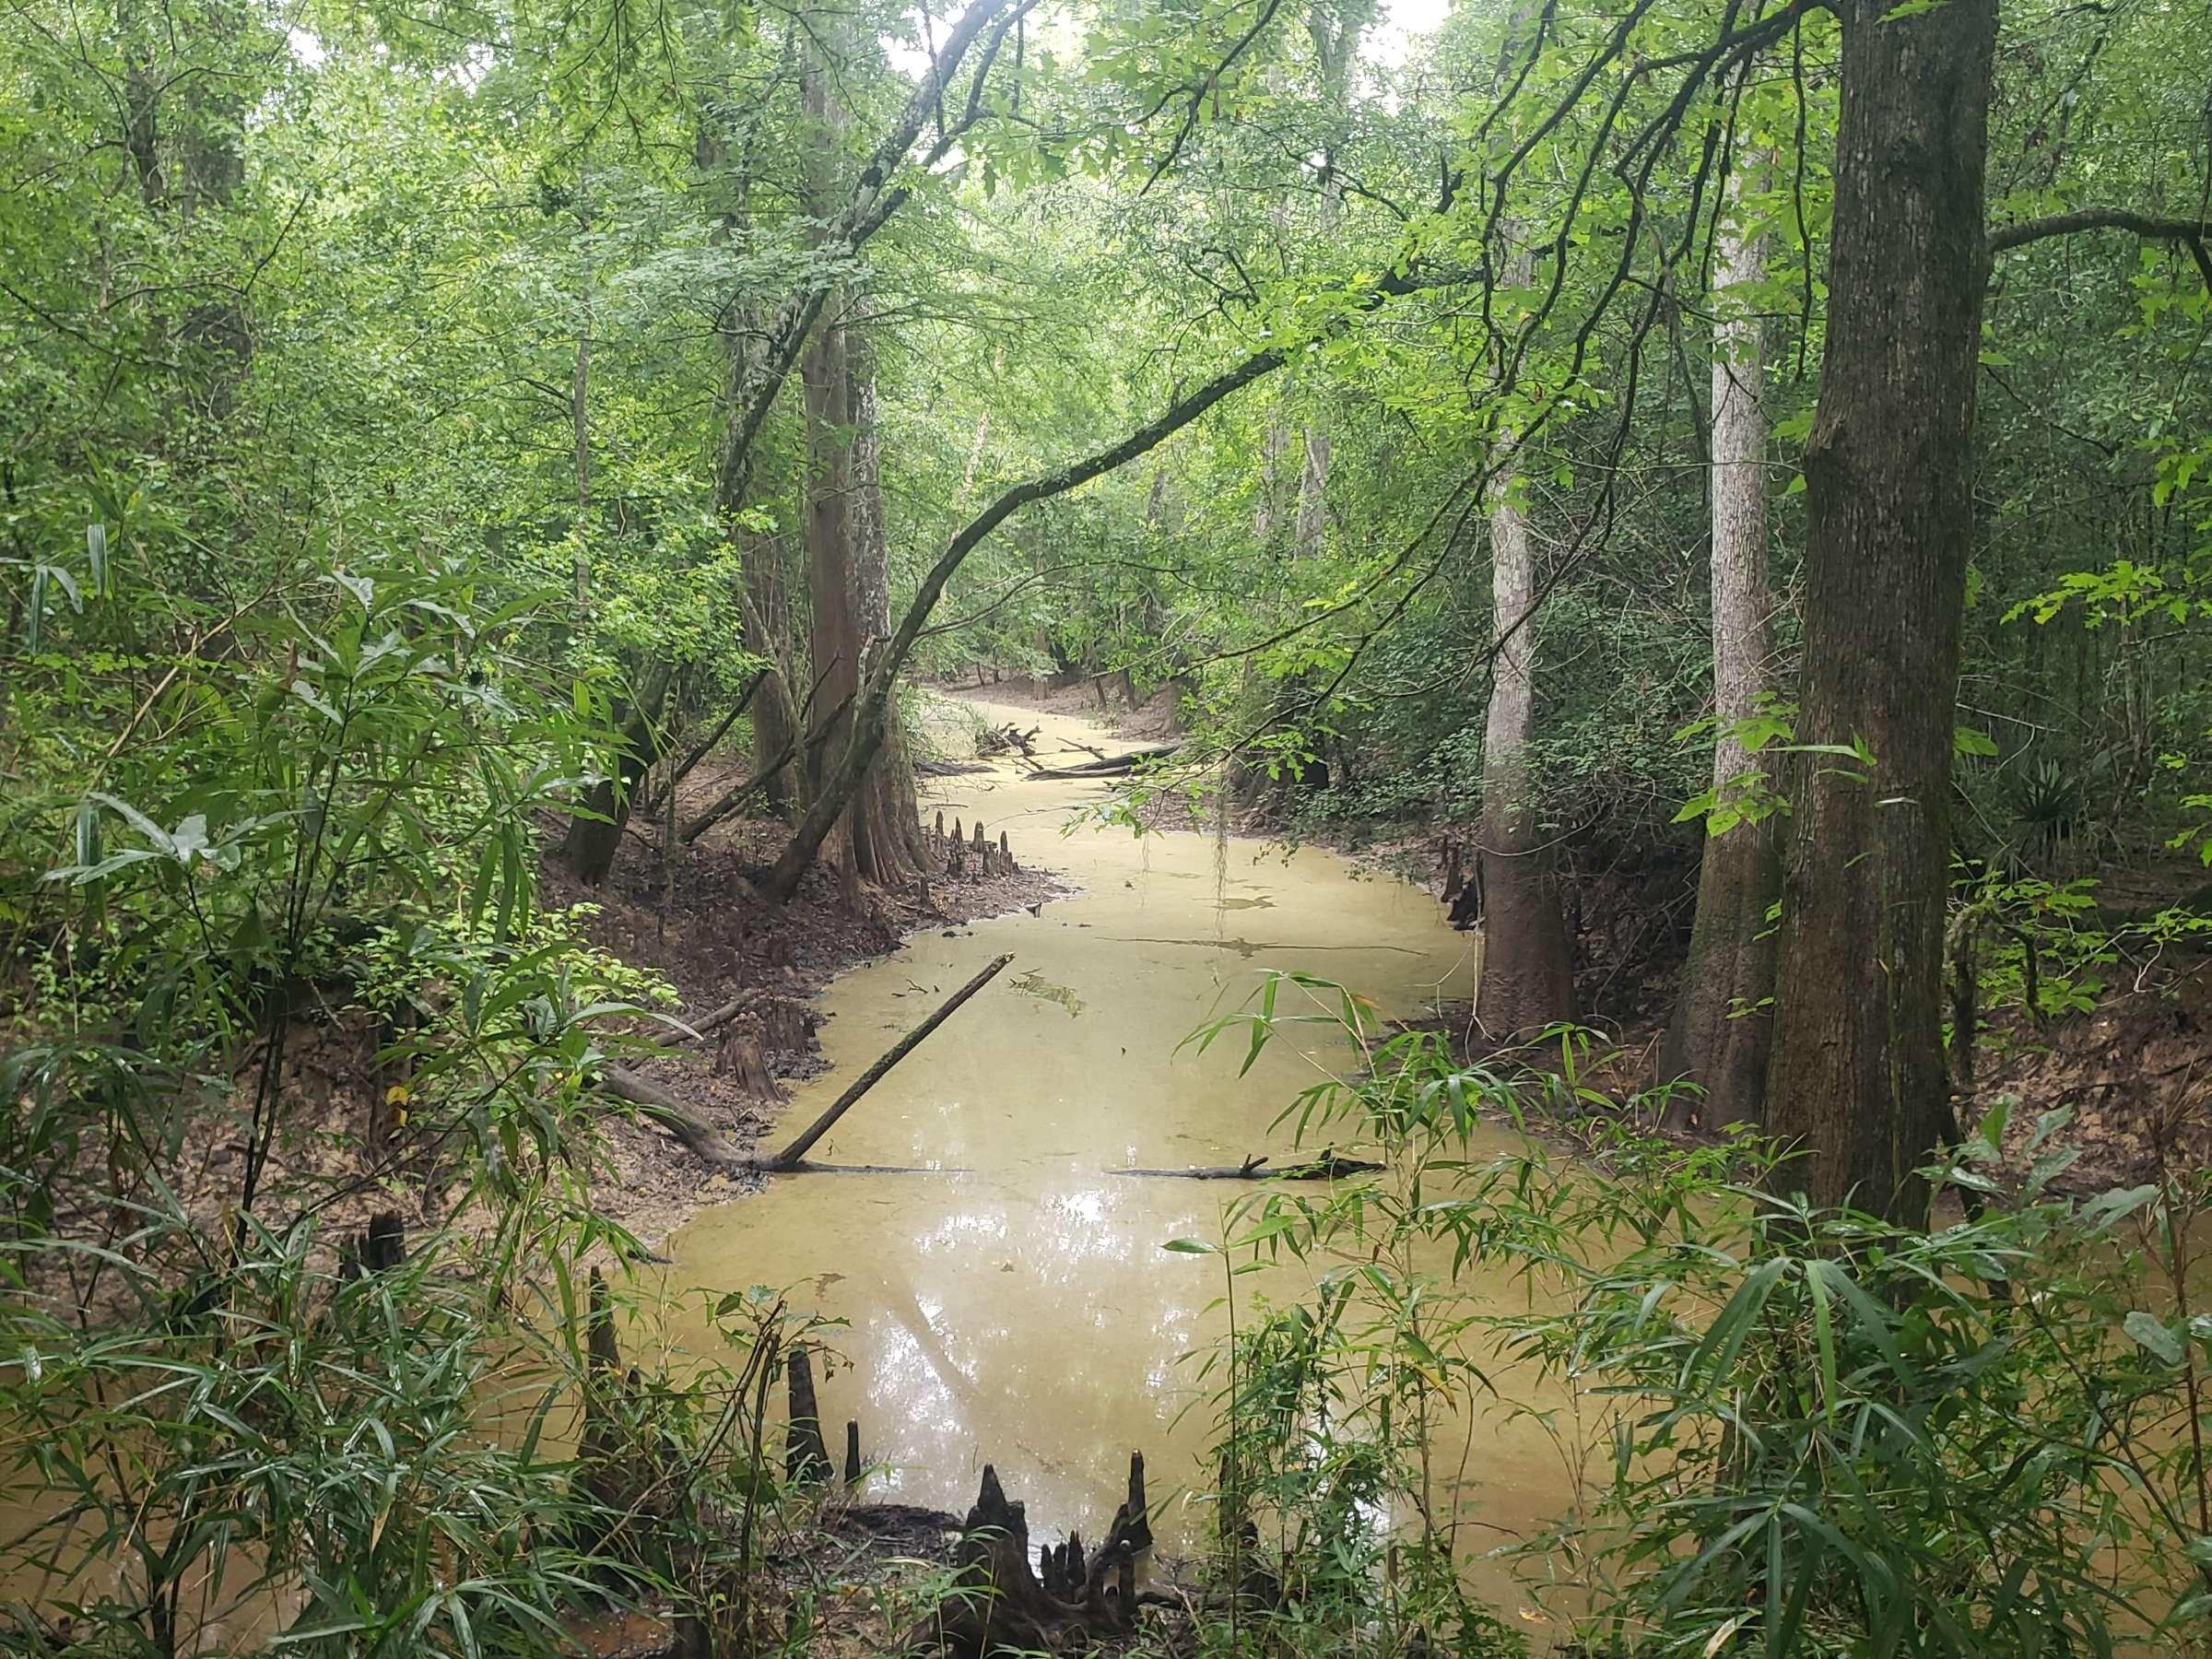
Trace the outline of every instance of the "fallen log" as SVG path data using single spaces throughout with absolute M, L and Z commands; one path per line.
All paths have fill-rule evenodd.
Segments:
M 1032 780 L 1074 780 L 1125 774 L 1135 771 L 1141 763 L 1169 759 L 1180 751 L 1182 744 L 1160 744 L 1144 747 L 1098 760 L 1063 767 L 1035 769 L 1026 775 Z
M 771 1159 L 759 1161 L 758 1167 L 772 1172 L 790 1172 L 799 1168 L 806 1154 L 863 1096 L 966 1002 L 1007 966 L 1014 958 L 1008 953 L 996 958 L 868 1068 L 793 1142 Z
M 869 1067 L 792 1143 L 771 1157 L 748 1156 L 733 1146 L 719 1129 L 684 1108 L 669 1090 L 620 1065 L 603 1065 L 592 1079 L 594 1086 L 641 1107 L 648 1117 L 701 1159 L 722 1170 L 778 1173 L 808 1172 L 894 1173 L 945 1172 L 892 1166 L 841 1166 L 806 1162 L 806 1155 L 863 1096 L 1014 959 L 1010 953 L 996 958 Z
M 1331 1150 L 1315 1159 L 1277 1168 L 1270 1166 L 1270 1158 L 1257 1154 L 1236 1165 L 1171 1168 L 1126 1168 L 1105 1171 L 1112 1175 L 1139 1178 L 1171 1178 L 1207 1181 L 1230 1180 L 1280 1180 L 1301 1181 L 1330 1180 L 1379 1171 L 1385 1166 L 1377 1162 L 1337 1156 Z
M 595 1087 L 640 1107 L 647 1118 L 671 1135 L 695 1155 L 726 1172 L 754 1169 L 754 1162 L 729 1142 L 719 1129 L 685 1109 L 668 1090 L 624 1067 L 602 1065 L 591 1080 Z

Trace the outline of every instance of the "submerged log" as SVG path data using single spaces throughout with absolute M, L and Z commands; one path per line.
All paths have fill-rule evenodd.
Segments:
M 1097 760 L 1063 767 L 1035 769 L 1027 775 L 1033 780 L 1075 780 L 1126 774 L 1135 771 L 1143 763 L 1169 759 L 1180 751 L 1182 744 L 1171 743 L 1147 746 Z
M 1301 1181 L 1331 1180 L 1380 1171 L 1384 1166 L 1379 1162 L 1341 1157 L 1330 1149 L 1314 1159 L 1281 1167 L 1270 1167 L 1270 1158 L 1260 1154 L 1249 1158 L 1241 1164 L 1230 1166 L 1202 1166 L 1181 1168 L 1126 1168 L 1112 1170 L 1104 1172 L 1123 1177 L 1185 1179 L 1206 1181 L 1234 1180 L 1280 1180 Z

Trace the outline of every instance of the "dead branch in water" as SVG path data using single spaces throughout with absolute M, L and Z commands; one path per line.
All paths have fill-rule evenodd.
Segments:
M 760 1161 L 758 1167 L 776 1173 L 798 1170 L 806 1155 L 851 1107 L 959 1008 L 1014 959 L 1010 953 L 996 958 L 860 1076 L 804 1133 L 773 1158 Z
M 852 1107 L 930 1034 L 1012 961 L 1010 952 L 994 959 L 869 1067 L 790 1145 L 770 1158 L 739 1152 L 720 1130 L 684 1107 L 669 1090 L 627 1068 L 610 1065 L 600 1067 L 593 1085 L 642 1108 L 645 1115 L 704 1160 L 724 1171 L 895 1173 L 953 1172 L 891 1166 L 841 1166 L 806 1163 L 806 1155 Z
M 1064 767 L 1036 769 L 1027 775 L 1031 780 L 1075 780 L 1128 774 L 1144 762 L 1167 759 L 1178 753 L 1182 746 L 1178 743 L 1147 746 L 1092 761 Z
M 1331 1180 L 1379 1171 L 1384 1167 L 1379 1162 L 1339 1157 L 1331 1150 L 1315 1159 L 1277 1168 L 1271 1167 L 1268 1156 L 1255 1155 L 1238 1165 L 1172 1168 L 1127 1168 L 1106 1171 L 1110 1174 L 1125 1177 L 1185 1179 L 1206 1181 L 1230 1180 L 1280 1180 L 1301 1181 Z

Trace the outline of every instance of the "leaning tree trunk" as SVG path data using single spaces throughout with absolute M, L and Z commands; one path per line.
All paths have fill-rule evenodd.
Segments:
M 1485 916 L 1476 1022 L 1488 1039 L 1500 1043 L 1574 1017 L 1571 944 L 1563 915 L 1555 859 L 1546 845 L 1537 809 L 1537 784 L 1527 757 L 1535 724 L 1535 616 L 1537 595 L 1535 549 L 1526 515 L 1512 497 L 1519 468 L 1510 452 L 1496 478 L 1490 518 L 1495 653 L 1484 746 L 1480 858 Z M 1524 249 L 1512 257 L 1510 285 L 1524 289 L 1532 283 L 1533 258 Z
M 635 703 L 617 706 L 618 734 L 611 773 L 585 788 L 580 802 L 582 810 L 571 816 L 562 852 L 562 862 L 579 880 L 596 886 L 610 873 L 637 793 L 649 769 L 660 756 L 664 736 L 662 716 L 672 677 L 668 665 L 655 664 L 640 685 Z
M 1768 1113 L 1769 1130 L 1805 1154 L 1777 1175 L 1788 1188 L 1913 1223 L 1925 1218 L 1926 1187 L 1914 1174 L 1953 1122 L 1941 1045 L 1943 936 L 1949 859 L 1947 805 L 1971 502 L 1973 412 L 1986 255 L 1983 233 L 1986 135 L 1995 29 L 1995 0 L 1952 0 L 1915 16 L 1887 18 L 1897 0 L 1844 3 L 1827 343 L 1818 415 L 1806 447 L 1807 543 L 1800 737 L 1807 745 L 1864 746 L 1871 763 L 1815 752 L 1796 789 L 1786 872 Z
M 769 665 L 750 711 L 755 773 L 772 768 L 759 790 L 770 809 L 782 812 L 796 802 L 792 772 L 779 765 L 796 741 L 800 722 L 788 676 L 790 637 L 789 603 L 782 559 L 773 539 L 747 524 L 742 514 L 747 504 L 740 495 L 729 493 L 752 476 L 749 470 L 742 476 L 725 473 L 718 477 L 716 508 L 740 554 L 742 641 L 747 652 Z M 734 304 L 728 339 L 730 387 L 743 385 L 756 347 L 754 319 Z
M 1769 539 L 1762 326 L 1749 294 L 1765 276 L 1765 238 L 1747 234 L 1740 220 L 1727 219 L 1720 229 L 1715 300 L 1723 318 L 1714 328 L 1712 366 L 1711 571 L 1715 712 L 1719 726 L 1712 772 L 1715 803 L 1735 802 L 1762 788 L 1765 763 L 1747 751 L 1737 729 L 1772 688 Z M 1708 1127 L 1761 1121 L 1770 1052 L 1775 938 L 1767 915 L 1779 891 L 1780 868 L 1775 841 L 1778 818 L 1742 822 L 1709 836 L 1704 845 L 1689 952 L 1661 1059 L 1661 1082 L 1689 1081 L 1703 1092 L 1678 1094 L 1668 1112 L 1678 1127 L 1694 1119 Z M 1730 180 L 1729 211 L 1738 210 L 1743 177 Z

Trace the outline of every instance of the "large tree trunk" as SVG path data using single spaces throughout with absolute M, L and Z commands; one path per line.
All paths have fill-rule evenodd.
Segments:
M 818 794 L 850 739 L 853 704 L 862 688 L 866 656 L 889 632 L 888 559 L 877 429 L 874 358 L 855 300 L 847 294 L 833 301 L 802 362 L 808 439 L 809 472 L 804 524 L 812 616 L 811 657 L 820 707 L 839 712 L 823 724 L 821 739 L 806 756 L 809 798 Z M 909 757 L 894 703 L 884 712 L 881 746 L 859 781 L 830 841 L 835 860 L 847 877 L 887 887 L 909 885 L 919 869 L 918 815 Z M 807 108 L 828 133 L 839 128 L 843 117 L 821 70 L 810 67 L 804 85 Z M 816 188 L 826 198 L 824 170 L 817 168 Z
M 1487 1039 L 1500 1043 L 1574 1017 L 1571 944 L 1561 907 L 1555 860 L 1544 841 L 1537 806 L 1538 785 L 1526 756 L 1535 727 L 1535 611 L 1537 596 L 1535 547 L 1526 516 L 1512 496 L 1519 469 L 1510 450 L 1495 481 L 1490 517 L 1495 653 L 1483 757 L 1480 858 L 1485 912 L 1477 1021 Z M 1524 289 L 1533 279 L 1533 258 L 1520 249 L 1509 265 L 1509 286 Z
M 1805 1155 L 1777 1174 L 1780 1185 L 1906 1221 L 1924 1219 L 1927 1189 L 1913 1174 L 1953 1122 L 1940 1040 L 1943 937 L 1949 858 L 1947 806 L 1971 506 L 1972 422 L 1984 277 L 1983 194 L 1995 0 L 1950 0 L 1922 14 L 1887 20 L 1895 0 L 1853 0 L 1839 7 L 1843 31 L 1827 342 L 1818 411 L 1806 452 L 1808 525 L 1800 738 L 1810 745 L 1864 745 L 1873 763 L 1813 753 L 1796 784 L 1786 872 L 1768 1115 L 1770 1131 Z
M 891 632 L 887 523 L 882 492 L 875 354 L 864 300 L 856 326 L 847 334 L 847 374 L 851 395 L 853 481 L 850 584 L 853 618 L 865 656 L 884 647 Z M 884 747 L 865 776 L 849 818 L 858 872 L 862 877 L 887 886 L 905 886 L 922 870 L 920 811 L 911 750 L 895 701 L 886 710 Z
M 1720 229 L 1714 301 L 1721 312 L 1712 344 L 1710 492 L 1712 616 L 1716 719 L 1720 724 L 1712 774 L 1716 803 L 1737 802 L 1764 772 L 1764 762 L 1747 752 L 1735 727 L 1755 712 L 1759 698 L 1771 690 L 1766 416 L 1762 329 L 1750 291 L 1765 278 L 1765 243 L 1728 218 Z M 1688 1080 L 1703 1091 L 1700 1098 L 1685 1090 L 1669 1108 L 1670 1121 L 1681 1125 L 1693 1118 L 1709 1127 L 1761 1121 L 1770 1051 L 1775 937 L 1767 914 L 1779 891 L 1778 818 L 1736 823 L 1705 841 L 1688 959 L 1661 1059 L 1661 1081 Z M 1730 182 L 1731 208 L 1741 195 L 1741 173 Z
M 791 689 L 788 590 L 778 543 L 744 522 L 744 488 L 753 474 L 749 460 L 743 467 L 717 469 L 716 511 L 740 557 L 741 641 L 747 653 L 769 665 L 750 700 L 754 776 L 768 774 L 758 791 L 771 811 L 783 812 L 795 802 L 793 775 L 779 763 L 795 743 L 799 722 Z M 759 312 L 735 294 L 728 301 L 719 324 L 727 357 L 724 398 L 735 408 L 759 372 L 763 336 Z M 721 246 L 744 230 L 748 224 L 753 163 L 751 140 L 735 179 L 736 197 L 719 220 L 712 240 Z M 715 115 L 708 114 L 695 138 L 695 157 L 701 174 L 717 175 L 727 163 L 727 135 Z M 734 108 L 735 100 L 726 85 L 722 91 L 728 104 L 716 100 L 710 108 Z

